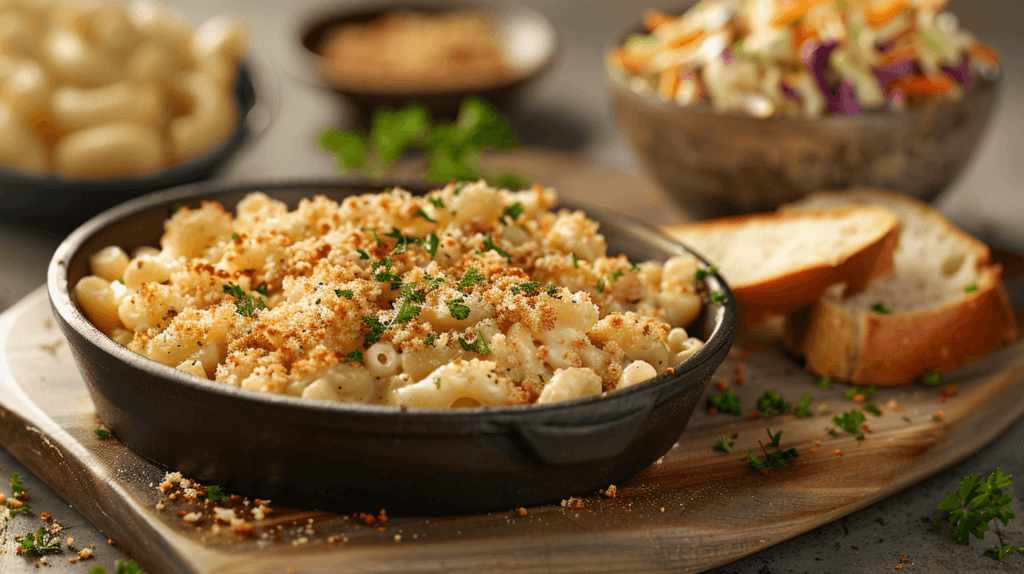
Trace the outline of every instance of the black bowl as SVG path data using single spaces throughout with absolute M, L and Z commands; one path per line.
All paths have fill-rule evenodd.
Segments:
M 728 297 L 724 305 L 710 304 L 690 329 L 707 342 L 696 354 L 669 373 L 623 390 L 556 404 L 451 410 L 405 409 L 373 405 L 333 403 L 255 392 L 187 374 L 129 351 L 98 331 L 75 305 L 68 288 L 87 272 L 87 256 L 109 244 L 128 248 L 156 244 L 175 203 L 197 206 L 201 200 L 217 200 L 230 208 L 249 191 L 260 190 L 295 207 L 299 199 L 321 193 L 338 200 L 352 194 L 380 191 L 381 184 L 362 181 L 306 181 L 253 184 L 209 182 L 154 193 L 104 212 L 77 229 L 58 247 L 48 270 L 48 289 L 54 314 L 68 340 L 102 422 L 129 447 L 150 460 L 208 483 L 223 484 L 233 491 L 308 506 L 340 508 L 390 508 L 426 513 L 518 507 L 590 492 L 627 479 L 662 456 L 678 439 L 714 372 L 728 354 L 737 326 L 737 309 L 722 278 L 709 276 L 708 288 L 724 290 Z M 609 253 L 623 253 L 635 260 L 660 259 L 686 251 L 681 245 L 638 222 L 592 212 L 609 244 Z M 388 182 L 415 191 L 426 191 L 422 186 Z
M 376 107 L 384 106 L 398 109 L 414 101 L 423 104 L 435 118 L 455 118 L 463 97 L 470 95 L 478 96 L 502 110 L 520 90 L 544 73 L 556 58 L 558 41 L 556 29 L 547 18 L 530 8 L 510 3 L 488 4 L 466 0 L 389 0 L 384 2 L 322 3 L 301 17 L 295 27 L 284 27 L 277 51 L 285 67 L 299 79 L 334 91 L 354 105 L 357 121 L 366 125 Z M 326 72 L 326 61 L 320 53 L 320 46 L 326 34 L 335 26 L 349 22 L 367 22 L 391 12 L 403 10 L 429 14 L 435 14 L 462 9 L 479 11 L 492 16 L 499 29 L 498 40 L 502 51 L 518 58 L 513 74 L 497 82 L 474 86 L 438 88 L 427 86 L 377 86 L 353 80 L 342 80 Z
M 38 175 L 24 173 L 10 168 L 0 167 L 0 219 L 28 224 L 47 229 L 69 232 L 89 218 L 103 210 L 135 197 L 158 190 L 212 177 L 245 143 L 267 127 L 273 110 L 271 99 L 274 91 L 268 78 L 256 73 L 251 63 L 244 63 L 240 68 L 235 87 L 235 96 L 239 107 L 240 119 L 233 133 L 222 144 L 200 156 L 150 175 L 111 179 L 72 179 L 53 173 Z

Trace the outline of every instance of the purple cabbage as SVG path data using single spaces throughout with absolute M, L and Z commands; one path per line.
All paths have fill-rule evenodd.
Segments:
M 831 40 L 824 42 L 818 42 L 806 41 L 800 48 L 801 61 L 814 78 L 817 86 L 824 98 L 829 111 L 849 115 L 857 115 L 861 110 L 861 105 L 853 98 L 853 85 L 847 81 L 841 82 L 834 94 L 830 89 L 825 74 L 825 68 L 829 58 L 838 45 L 838 40 Z
M 971 88 L 973 84 L 973 79 L 969 67 L 969 55 L 965 52 L 960 64 L 954 67 L 942 67 L 942 70 L 952 76 L 967 89 Z
M 730 65 L 732 62 L 732 54 L 730 49 L 726 48 L 722 51 L 721 55 L 725 65 Z
M 780 85 L 781 92 L 788 98 L 796 100 L 800 100 L 799 95 L 789 86 L 785 83 L 783 81 Z
M 881 66 L 872 67 L 872 72 L 889 99 L 893 99 L 892 91 L 888 89 L 889 84 L 894 80 L 915 74 L 917 70 L 917 63 L 912 59 L 895 62 Z

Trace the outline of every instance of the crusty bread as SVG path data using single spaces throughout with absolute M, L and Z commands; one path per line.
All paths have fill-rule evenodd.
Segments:
M 815 301 L 829 285 L 844 283 L 850 291 L 858 291 L 871 279 L 890 268 L 899 232 L 898 219 L 886 209 L 867 206 L 806 212 L 756 214 L 667 227 L 664 231 L 700 254 L 717 267 L 731 288 L 740 312 L 741 326 L 746 327 L 757 325 L 772 316 L 784 314 Z
M 863 189 L 852 191 L 816 194 L 783 208 L 787 213 L 864 204 L 881 205 L 899 216 L 902 229 L 891 270 L 870 283 L 864 291 L 849 295 L 831 287 L 807 313 L 790 315 L 786 329 L 791 342 L 805 355 L 808 369 L 818 374 L 861 384 L 900 386 L 925 373 L 946 373 L 976 360 L 1018 337 L 1013 311 L 1001 282 L 1001 266 L 992 263 L 988 246 L 962 231 L 931 206 L 899 194 Z

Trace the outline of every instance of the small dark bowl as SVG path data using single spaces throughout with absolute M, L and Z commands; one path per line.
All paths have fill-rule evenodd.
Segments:
M 974 86 L 958 101 L 937 101 L 899 112 L 869 111 L 853 116 L 827 114 L 819 118 L 772 117 L 763 119 L 737 113 L 715 113 L 708 104 L 685 106 L 660 100 L 657 95 L 630 90 L 626 76 L 606 66 L 606 77 L 621 128 L 640 163 L 670 197 L 695 216 L 702 218 L 769 210 L 819 190 L 871 185 L 894 190 L 925 200 L 935 199 L 961 171 L 981 138 L 995 99 L 996 83 L 975 78 Z M 646 31 L 639 20 L 619 33 L 610 47 L 620 46 L 630 34 Z
M 384 2 L 322 3 L 302 17 L 296 26 L 284 28 L 278 52 L 286 69 L 294 73 L 300 81 L 306 81 L 334 91 L 353 104 L 358 121 L 366 125 L 376 107 L 400 108 L 412 102 L 422 103 L 435 118 L 454 118 L 464 96 L 477 95 L 502 110 L 519 91 L 544 73 L 553 62 L 558 50 L 558 39 L 555 27 L 546 17 L 530 8 L 512 3 L 490 4 L 465 0 L 389 0 Z M 513 74 L 494 83 L 460 88 L 440 88 L 393 85 L 377 86 L 353 80 L 341 80 L 327 72 L 327 61 L 318 50 L 326 35 L 335 26 L 346 23 L 366 22 L 395 11 L 410 11 L 431 14 L 449 12 L 455 10 L 478 11 L 492 16 L 497 27 L 496 35 L 501 52 L 514 59 Z
M 135 197 L 158 190 L 212 177 L 223 165 L 241 149 L 245 142 L 258 136 L 268 125 L 272 116 L 274 90 L 270 79 L 256 73 L 250 62 L 240 67 L 235 89 L 241 119 L 233 132 L 222 144 L 200 156 L 150 175 L 112 179 L 70 179 L 54 173 L 40 175 L 28 174 L 9 168 L 0 167 L 0 219 L 19 222 L 66 233 L 101 211 Z
M 104 335 L 89 322 L 72 300 L 68 289 L 87 273 L 87 256 L 106 246 L 157 245 L 164 221 L 178 202 L 197 207 L 201 200 L 218 200 L 230 208 L 249 191 L 262 190 L 294 208 L 300 198 L 320 194 L 339 200 L 351 194 L 378 192 L 382 185 L 356 181 L 323 180 L 257 184 L 210 182 L 153 193 L 102 213 L 76 230 L 58 247 L 48 270 L 48 287 L 52 308 L 87 384 L 98 413 L 106 426 L 129 447 L 152 461 L 208 483 L 220 484 L 250 495 L 311 506 L 353 509 L 385 506 L 411 512 L 442 513 L 533 505 L 589 492 L 629 478 L 661 457 L 678 439 L 713 374 L 729 351 L 737 325 L 737 310 L 725 283 L 717 276 L 708 277 L 709 289 L 723 289 L 729 296 L 725 305 L 709 305 L 690 329 L 707 344 L 672 372 L 620 391 L 557 404 L 451 410 L 407 409 L 372 405 L 331 403 L 251 391 L 190 375 L 135 354 Z M 623 253 L 637 260 L 666 257 L 686 251 L 681 245 L 631 219 L 592 213 L 609 243 L 611 253 Z M 406 189 L 426 191 L 415 183 Z

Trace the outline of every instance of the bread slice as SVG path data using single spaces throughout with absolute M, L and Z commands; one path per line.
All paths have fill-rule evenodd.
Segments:
M 898 218 L 883 208 L 867 206 L 805 212 L 755 214 L 666 227 L 663 231 L 691 248 L 717 267 L 729 285 L 740 310 L 742 328 L 754 326 L 773 316 L 783 314 L 812 303 L 831 285 L 843 282 L 851 292 L 863 288 L 869 280 L 890 268 L 899 232 Z
M 1018 331 L 1011 304 L 1001 283 L 1001 265 L 993 264 L 988 246 L 962 231 L 931 206 L 899 194 L 866 189 L 816 194 L 783 208 L 786 213 L 870 204 L 887 208 L 899 217 L 902 229 L 891 270 L 870 283 L 866 289 L 853 295 L 831 287 L 804 317 L 794 314 L 788 318 L 787 332 L 806 357 L 806 367 L 817 374 L 865 385 L 900 386 L 925 373 L 946 373 L 970 363 L 1016 339 Z

